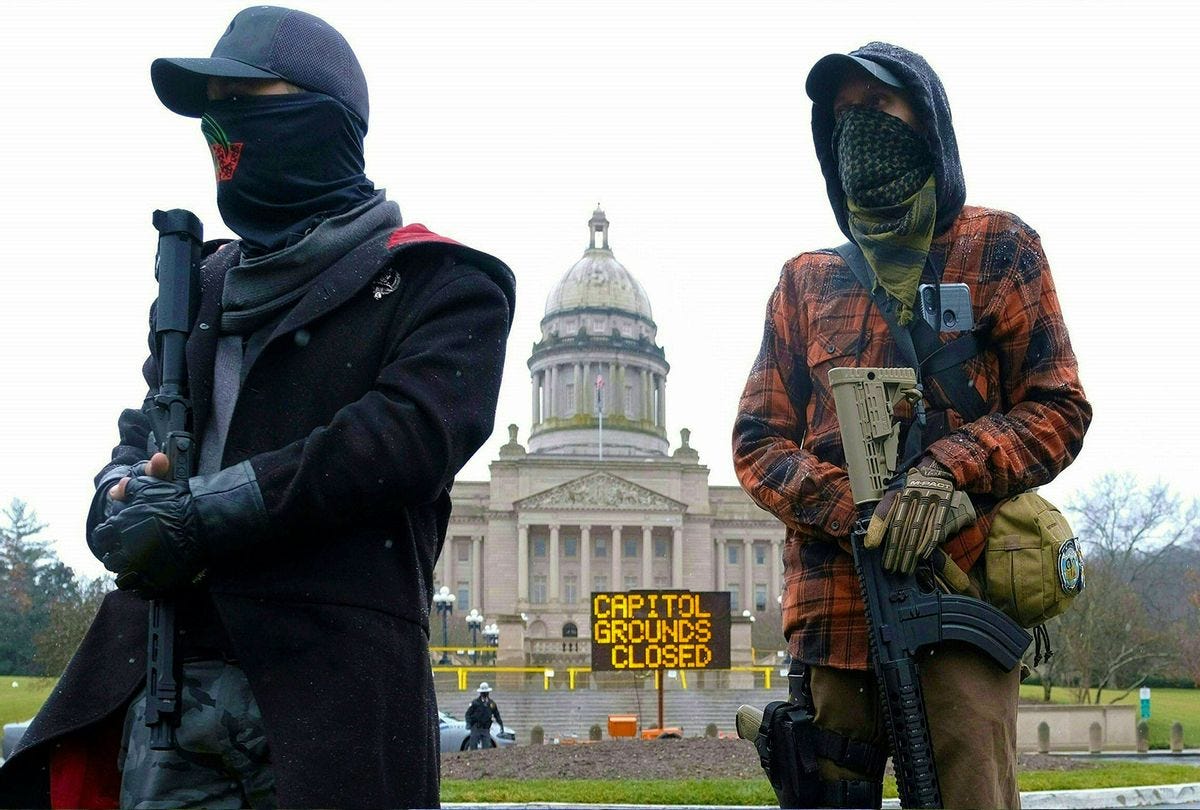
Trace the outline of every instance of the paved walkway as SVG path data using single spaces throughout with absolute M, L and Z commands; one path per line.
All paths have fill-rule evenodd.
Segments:
M 1101 752 L 1093 754 L 1085 751 L 1069 752 L 1054 751 L 1049 755 L 1070 757 L 1080 761 L 1096 760 L 1101 759 L 1165 765 L 1183 765 L 1200 766 L 1200 749 L 1185 749 L 1179 753 L 1175 753 L 1165 750 L 1153 750 L 1143 754 L 1127 751 L 1122 752 L 1118 751 Z
M 1022 810 L 1048 810 L 1052 808 L 1084 808 L 1185 807 L 1200 806 L 1200 783 L 1090 790 L 1035 791 L 1021 793 Z M 611 808 L 647 810 L 747 810 L 746 806 L 717 807 L 713 806 L 697 807 L 682 805 L 665 806 L 655 805 L 588 805 L 557 803 L 489 804 L 444 803 L 443 808 L 467 810 L 474 808 L 490 810 L 565 810 L 569 808 Z M 899 808 L 899 801 L 894 799 L 883 802 L 883 808 Z

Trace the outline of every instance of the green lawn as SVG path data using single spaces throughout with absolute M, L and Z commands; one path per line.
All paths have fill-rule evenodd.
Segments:
M 24 721 L 33 717 L 52 690 L 57 680 L 56 678 L 15 676 L 0 676 L 0 725 L 12 722 Z
M 765 779 L 696 779 L 679 781 L 645 780 L 598 781 L 594 780 L 491 780 L 486 782 L 444 780 L 441 799 L 448 802 L 491 801 L 545 801 L 591 803 L 722 804 L 773 804 L 774 796 Z M 1020 788 L 1025 791 L 1059 789 L 1099 788 L 1137 785 L 1200 782 L 1200 768 L 1183 765 L 1146 765 L 1135 763 L 1110 763 L 1074 771 L 1032 771 L 1019 773 Z M 1200 747 L 1200 690 L 1156 689 L 1152 691 L 1151 747 L 1168 748 L 1170 724 L 1177 720 L 1183 723 L 1186 747 Z M 55 678 L 0 677 L 0 724 L 28 719 L 34 715 L 54 687 Z M 1021 686 L 1022 697 L 1041 699 L 1041 686 Z M 1055 688 L 1053 702 L 1071 703 L 1067 689 Z M 889 778 L 885 788 L 885 796 L 896 797 L 894 781 Z M 1138 705 L 1136 691 L 1120 702 Z
M 442 802 L 550 802 L 600 804 L 774 805 L 777 801 L 765 778 L 751 779 L 631 780 L 564 780 L 546 779 L 532 780 L 490 779 L 485 781 L 443 780 L 441 794 Z M 1183 765 L 1145 765 L 1133 763 L 1111 763 L 1092 768 L 1070 771 L 1039 771 L 1023 772 L 1018 775 L 1020 790 L 1025 791 L 1110 788 L 1134 785 L 1172 784 L 1200 782 L 1200 768 Z M 894 779 L 887 777 L 884 798 L 895 798 L 897 794 Z
M 1151 694 L 1151 716 L 1149 720 L 1150 747 L 1165 749 L 1170 747 L 1170 726 L 1177 721 L 1182 723 L 1185 749 L 1200 747 L 1200 689 L 1181 689 L 1153 688 Z M 1063 687 L 1055 687 L 1052 692 L 1052 703 L 1073 703 L 1074 691 Z M 1021 685 L 1021 697 L 1041 700 L 1044 695 L 1041 685 Z M 1136 707 L 1140 706 L 1139 693 L 1135 690 L 1117 702 Z M 1107 697 L 1102 692 L 1100 701 L 1105 704 L 1118 693 L 1114 692 Z

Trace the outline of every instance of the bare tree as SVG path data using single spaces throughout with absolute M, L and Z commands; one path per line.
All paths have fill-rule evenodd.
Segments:
M 1179 664 L 1196 686 L 1200 687 L 1200 571 L 1191 570 L 1185 573 L 1185 581 L 1188 585 L 1189 591 L 1186 601 L 1187 613 L 1175 625 Z
M 1087 586 L 1071 608 L 1057 620 L 1055 634 L 1060 648 L 1054 657 L 1062 659 L 1057 664 L 1075 687 L 1077 702 L 1100 703 L 1104 690 L 1112 688 L 1124 689 L 1114 700 L 1141 684 L 1150 673 L 1172 660 L 1173 653 L 1170 635 L 1164 626 L 1154 621 L 1138 593 L 1120 578 L 1120 574 L 1109 562 L 1089 563 Z
M 1186 502 L 1161 481 L 1142 488 L 1132 475 L 1109 473 L 1098 478 L 1089 490 L 1076 497 L 1068 506 L 1076 533 L 1084 541 L 1089 565 L 1107 564 L 1120 574 L 1119 579 L 1143 592 L 1151 610 L 1163 607 L 1155 597 L 1158 585 L 1165 580 L 1178 580 L 1178 572 L 1158 564 L 1183 545 L 1200 537 L 1200 500 Z
M 1181 545 L 1195 541 L 1200 531 L 1200 502 L 1186 503 L 1162 482 L 1143 488 L 1130 476 L 1109 474 L 1098 479 L 1089 490 L 1072 501 L 1067 508 L 1084 549 L 1086 588 L 1069 610 L 1051 624 L 1059 648 L 1052 675 L 1068 680 L 1075 688 L 1079 701 L 1099 703 L 1105 689 L 1131 690 L 1141 684 L 1146 677 L 1177 658 L 1176 636 L 1170 625 L 1181 609 L 1180 572 L 1167 562 L 1177 559 Z

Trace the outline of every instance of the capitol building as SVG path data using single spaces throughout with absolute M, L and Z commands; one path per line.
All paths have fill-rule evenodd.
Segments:
M 668 358 L 659 342 L 650 302 L 641 284 L 617 259 L 609 242 L 609 221 L 598 207 L 588 222 L 588 247 L 547 296 L 540 337 L 528 358 L 531 410 L 527 439 L 522 443 L 518 424 L 508 426 L 509 439 L 489 466 L 490 481 L 456 481 L 452 493 L 453 508 L 444 548 L 435 570 L 435 586 L 446 586 L 455 596 L 455 622 L 473 607 L 500 627 L 499 662 L 520 665 L 585 663 L 588 658 L 590 592 L 672 588 L 729 591 L 734 617 L 773 609 L 782 586 L 783 526 L 737 487 L 709 485 L 709 471 L 689 443 L 689 431 L 682 429 L 673 451 L 666 425 Z

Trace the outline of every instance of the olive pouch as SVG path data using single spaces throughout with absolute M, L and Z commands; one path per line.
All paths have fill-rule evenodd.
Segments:
M 1078 541 L 1060 510 L 1032 490 L 1003 501 L 995 515 L 986 543 L 985 558 L 986 599 L 1024 627 L 1034 627 L 1065 611 L 1084 586 L 1083 561 Z

